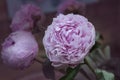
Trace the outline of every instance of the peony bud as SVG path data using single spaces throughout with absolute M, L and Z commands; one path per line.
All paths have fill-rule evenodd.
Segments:
M 11 27 L 12 31 L 23 30 L 31 31 L 31 30 L 35 25 L 36 27 L 36 25 L 38 21 L 42 23 L 44 18 L 44 16 L 40 9 L 38 9 L 40 8 L 36 6 L 31 4 L 26 4 L 28 5 L 23 5 L 20 10 L 16 12 L 15 16 L 13 18 L 12 23 L 10 27 Z
M 67 65 L 71 67 L 75 66 L 82 62 L 85 57 L 89 52 L 92 47 L 95 43 L 95 31 L 94 27 L 84 16 L 71 14 L 65 15 L 61 14 L 56 17 L 58 18 L 54 18 L 52 23 L 48 28 L 45 33 L 45 35 L 43 39 L 43 43 L 46 51 L 47 56 L 50 60 L 51 61 L 53 66 L 57 67 L 58 66 Z
M 38 45 L 34 37 L 30 32 L 22 31 L 18 31 L 11 33 L 5 40 L 5 41 L 2 45 L 2 53 L 1 51 L 3 61 L 5 64 L 11 67 L 18 68 L 24 68 L 29 66 L 31 62 L 35 57 L 37 55 L 38 49 Z

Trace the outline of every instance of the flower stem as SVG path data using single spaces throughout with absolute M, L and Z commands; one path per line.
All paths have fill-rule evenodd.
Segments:
M 34 60 L 39 63 L 43 64 L 44 63 L 43 60 L 41 60 L 37 58 L 34 59 Z
M 85 63 L 94 74 L 96 78 L 96 80 L 98 80 L 97 77 L 96 73 L 94 69 L 91 65 L 87 59 L 86 57 L 85 60 L 84 58 Z
M 81 74 L 85 76 L 88 80 L 91 80 L 87 73 L 81 68 L 80 71 Z

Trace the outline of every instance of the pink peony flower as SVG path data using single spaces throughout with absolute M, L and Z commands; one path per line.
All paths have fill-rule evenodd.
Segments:
M 52 63 L 52 65 L 56 67 L 64 65 L 67 65 L 71 67 L 75 67 L 78 64 L 82 62 L 85 57 L 88 53 L 91 48 L 95 43 L 95 31 L 94 27 L 84 16 L 71 14 L 65 15 L 61 14 L 56 17 L 58 18 L 54 18 L 52 23 L 48 28 L 45 33 L 45 35 L 43 39 L 43 43 L 46 51 L 46 53 L 48 57 Z
M 38 51 L 38 45 L 34 37 L 30 32 L 22 31 L 18 31 L 11 33 L 5 40 L 5 41 L 2 45 L 2 53 L 1 51 L 3 62 L 9 66 L 16 68 L 24 68 L 29 66 L 31 62 L 35 57 Z
M 44 15 L 43 14 L 39 8 L 39 7 L 36 6 L 31 4 L 26 4 L 28 5 L 23 5 L 19 11 L 17 11 L 12 21 L 12 22 L 11 26 L 10 26 L 13 31 L 21 30 L 25 30 L 29 31 L 30 30 L 35 26 L 36 26 L 37 21 L 41 22 L 42 23 L 44 19 Z
M 76 14 L 80 14 L 84 15 L 85 13 L 85 4 L 81 2 L 75 1 L 77 0 L 65 0 L 64 2 L 63 0 L 63 4 L 62 2 L 58 7 L 57 13 L 59 14 L 60 13 L 67 14 L 72 13 Z

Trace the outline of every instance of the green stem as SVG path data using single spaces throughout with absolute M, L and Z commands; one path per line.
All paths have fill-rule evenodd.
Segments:
M 96 73 L 94 69 L 86 58 L 84 60 L 86 64 L 94 74 L 96 78 L 96 80 L 98 80 L 97 77 Z
M 43 64 L 44 62 L 42 60 L 35 58 L 34 60 L 39 63 Z
M 91 80 L 87 73 L 81 68 L 80 71 L 80 73 L 84 75 L 88 80 Z

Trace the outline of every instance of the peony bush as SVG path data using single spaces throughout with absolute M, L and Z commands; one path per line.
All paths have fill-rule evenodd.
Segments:
M 4 64 L 8 65 L 10 67 L 17 69 L 24 69 L 28 67 L 32 64 L 33 61 L 36 61 L 42 64 L 42 70 L 45 77 L 50 80 L 54 80 L 57 78 L 62 77 L 58 80 L 83 80 L 83 77 L 87 79 L 84 80 L 114 80 L 114 74 L 113 74 L 102 69 L 98 69 L 98 68 L 110 59 L 110 50 L 109 46 L 105 46 L 103 43 L 103 36 L 96 32 L 95 29 L 94 25 L 85 17 L 80 14 L 84 14 L 85 10 L 85 5 L 75 0 L 63 0 L 64 2 L 58 6 L 58 9 L 55 15 L 57 14 L 57 15 L 46 28 L 46 25 L 51 21 L 47 20 L 50 21 L 45 23 L 44 24 L 45 16 L 40 9 L 40 8 L 32 4 L 28 4 L 24 5 L 18 10 L 13 18 L 12 22 L 10 26 L 13 32 L 6 38 L 2 45 L 1 56 Z M 38 38 L 38 35 L 43 37 L 43 39 Z M 43 46 L 41 47 L 40 41 L 41 42 L 43 42 Z M 44 33 L 45 31 L 44 37 L 40 32 Z M 82 77 L 78 76 L 82 73 Z M 44 50 L 45 48 L 45 52 L 40 50 Z M 39 53 L 43 52 L 43 54 Z M 57 70 L 57 74 L 55 70 Z M 63 75 L 63 77 L 60 76 Z M 42 52 L 37 52 L 40 51 Z

